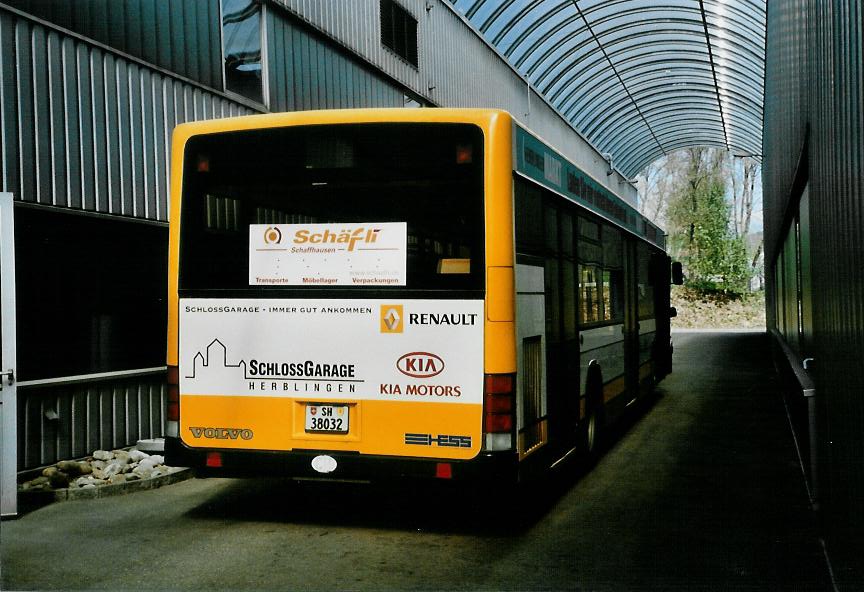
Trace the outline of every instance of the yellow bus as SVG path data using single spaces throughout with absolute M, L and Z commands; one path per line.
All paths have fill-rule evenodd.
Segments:
M 368 109 L 271 114 L 178 125 L 173 138 L 169 260 L 167 463 L 195 467 L 207 475 L 279 475 L 300 478 L 369 480 L 408 477 L 463 480 L 492 478 L 513 482 L 551 466 L 574 451 L 592 452 L 600 430 L 670 371 L 669 298 L 670 262 L 663 249 L 664 234 L 637 211 L 502 111 L 474 109 Z

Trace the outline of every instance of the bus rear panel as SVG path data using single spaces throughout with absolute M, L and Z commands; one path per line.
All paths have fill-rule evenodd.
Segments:
M 512 377 L 484 374 L 484 337 L 486 293 L 484 135 L 480 127 L 465 123 L 364 122 L 335 125 L 294 125 L 191 135 L 182 150 L 182 200 L 172 224 L 178 224 L 176 325 L 177 361 L 169 367 L 169 420 L 177 422 L 165 445 L 169 462 L 225 475 L 256 474 L 366 478 L 394 476 L 466 477 L 475 472 L 513 474 L 517 457 L 512 449 Z M 503 449 L 496 455 L 484 450 L 484 425 L 492 448 Z M 484 396 L 498 404 L 484 416 Z

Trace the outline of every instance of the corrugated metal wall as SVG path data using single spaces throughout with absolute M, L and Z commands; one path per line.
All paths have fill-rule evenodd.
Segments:
M 785 214 L 796 212 L 804 184 L 809 193 L 810 265 L 812 269 L 813 344 L 811 354 L 816 360 L 814 375 L 820 403 L 820 431 L 823 484 L 823 503 L 829 550 L 836 559 L 835 568 L 841 581 L 858 569 L 857 577 L 864 578 L 859 556 L 850 550 L 864 548 L 864 381 L 864 232 L 864 129 L 862 7 L 858 0 L 798 0 L 768 4 L 768 23 L 763 180 L 766 228 L 766 261 L 769 265 L 782 247 L 787 231 Z M 775 299 L 768 297 L 770 322 L 775 323 Z M 796 178 L 796 166 L 801 154 L 806 154 Z
M 222 88 L 221 41 L 218 0 L 174 0 L 166 1 L 144 0 L 52 0 L 4 0 L 11 6 L 120 51 L 213 88 Z
M 403 0 L 398 3 L 418 21 L 418 68 L 413 66 L 381 44 L 379 0 L 353 0 L 349 2 L 333 2 L 329 0 L 273 0 L 369 62 L 432 104 L 445 107 L 493 107 L 507 110 L 609 190 L 635 204 L 636 190 L 618 174 L 606 176 L 606 162 L 596 150 L 580 136 L 512 69 L 496 51 L 488 45 L 452 7 L 442 0 Z
M 765 239 L 766 261 L 772 261 L 776 256 L 783 224 L 800 158 L 805 147 L 809 80 L 807 73 L 808 55 L 807 30 L 796 31 L 800 15 L 806 14 L 808 0 L 794 0 L 768 5 L 769 17 L 767 21 L 767 54 L 772 66 L 772 71 L 766 75 L 765 102 L 765 114 L 763 132 L 763 175 L 765 182 L 776 185 L 764 188 L 764 192 L 783 197 L 779 199 L 763 200 L 764 216 L 775 222 L 765 225 Z
M 310 34 L 283 11 L 277 8 L 269 12 L 266 35 L 268 51 L 270 110 L 275 111 L 306 110 L 324 108 L 384 107 L 402 107 L 404 102 L 404 91 L 369 69 L 361 67 L 357 60 L 350 57 L 329 41 Z
M 128 56 L 0 7 L 0 186 L 20 201 L 157 221 L 167 222 L 171 131 L 176 124 L 186 121 L 253 113 L 253 109 L 178 76 L 174 76 Z M 23 469 L 89 453 L 96 449 L 131 445 L 139 438 L 161 436 L 164 413 L 164 373 L 159 375 L 40 386 L 19 386 L 19 469 Z M 60 417 L 50 420 L 44 413 L 53 409 Z M 27 273 L 25 265 L 18 272 Z
M 379 18 L 379 0 L 357 0 L 350 2 L 339 2 L 295 0 L 274 0 L 274 4 L 281 4 L 307 22 L 379 68 L 385 73 L 434 103 L 440 103 L 420 83 L 428 81 L 428 71 L 429 55 L 426 50 L 423 32 L 419 34 L 420 38 L 418 51 L 421 63 L 420 68 L 415 68 L 381 44 L 381 32 Z M 423 30 L 426 13 L 423 9 L 424 2 L 412 1 L 399 4 L 418 21 L 418 30 Z M 438 52 L 444 47 L 438 47 Z M 422 86 L 423 92 L 419 92 Z
M 133 444 L 139 439 L 159 437 L 163 434 L 167 397 L 164 370 L 136 376 L 91 380 L 47 386 L 18 387 L 27 391 L 25 396 L 19 396 L 19 435 L 18 462 L 19 468 L 35 467 L 53 463 L 60 459 L 79 458 L 99 449 L 113 449 Z
M 167 221 L 169 148 L 171 131 L 176 124 L 192 120 L 252 113 L 251 109 L 193 84 L 148 67 L 129 58 L 0 9 L 0 79 L 4 80 L 0 92 L 3 115 L 2 141 L 0 145 L 3 190 L 14 193 L 16 200 L 161 221 Z

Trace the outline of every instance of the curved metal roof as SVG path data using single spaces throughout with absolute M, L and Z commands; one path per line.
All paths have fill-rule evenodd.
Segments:
M 657 158 L 683 147 L 699 145 L 719 146 L 740 154 L 759 156 L 761 145 L 765 36 L 765 1 L 759 0 L 453 0 L 454 5 L 493 47 L 527 78 L 530 84 L 601 152 L 612 154 L 616 169 L 631 178 Z

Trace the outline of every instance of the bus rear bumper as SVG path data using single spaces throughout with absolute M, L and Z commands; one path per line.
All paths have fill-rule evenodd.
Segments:
M 251 451 L 227 449 L 195 449 L 187 446 L 176 437 L 165 437 L 165 453 L 166 465 L 194 468 L 198 477 L 284 477 L 300 479 L 313 479 L 367 481 L 380 481 L 406 479 L 449 479 L 468 482 L 478 481 L 516 484 L 519 470 L 518 455 L 514 452 L 492 453 L 481 452 L 476 458 L 467 461 L 459 460 L 367 455 L 323 450 L 296 450 L 288 452 Z M 332 457 L 335 461 L 335 469 L 328 473 L 322 473 L 313 468 L 312 460 L 322 455 Z M 214 457 L 207 458 L 210 453 L 218 453 L 218 467 Z

